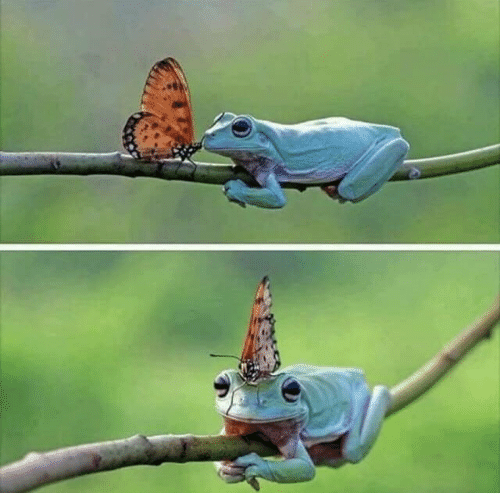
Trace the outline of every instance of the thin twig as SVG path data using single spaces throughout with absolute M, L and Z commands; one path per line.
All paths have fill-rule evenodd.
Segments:
M 449 343 L 434 357 L 411 376 L 391 389 L 392 400 L 391 407 L 385 415 L 388 416 L 396 412 L 414 401 L 427 391 L 454 366 L 480 341 L 491 336 L 492 329 L 500 321 L 500 298 L 497 298 L 491 307 L 474 323 L 464 330 Z
M 498 164 L 500 164 L 500 144 L 493 145 L 464 152 L 436 157 L 412 160 L 406 160 L 397 172 L 389 179 L 393 181 L 410 180 L 416 178 L 429 178 L 458 173 L 469 171 Z
M 86 474 L 135 465 L 159 465 L 165 462 L 211 461 L 230 460 L 254 451 L 261 456 L 270 456 L 279 453 L 274 447 L 249 437 L 207 436 L 184 435 L 180 436 L 167 435 L 146 437 L 137 435 L 130 438 L 65 448 L 44 453 L 30 453 L 20 460 L 0 468 L 0 491 L 5 492 L 28 491 L 46 484 Z M 393 399 L 392 404 L 386 415 L 391 415 L 414 401 L 429 389 L 455 365 L 481 340 L 489 337 L 494 327 L 500 320 L 499 297 L 485 314 L 442 349 L 435 357 L 409 378 L 391 389 Z
M 246 171 L 232 165 L 183 162 L 179 160 L 167 160 L 160 163 L 147 163 L 117 152 L 107 153 L 84 153 L 30 152 L 24 153 L 0 152 L 0 176 L 49 174 L 60 175 L 88 175 L 95 174 L 118 175 L 132 178 L 139 177 L 146 177 L 170 180 L 179 180 L 221 185 L 232 179 L 240 179 L 251 185 L 256 185 L 253 179 Z M 430 158 L 405 161 L 401 167 L 391 179 L 391 181 L 399 181 L 434 177 L 468 171 L 494 165 L 500 163 L 500 143 L 487 147 L 456 154 Z M 308 186 L 326 185 L 326 182 L 311 185 L 288 183 L 281 184 L 287 188 L 303 190 Z

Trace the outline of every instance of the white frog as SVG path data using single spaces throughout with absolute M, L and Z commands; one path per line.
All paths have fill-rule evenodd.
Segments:
M 402 137 L 399 129 L 391 126 L 366 123 L 339 117 L 334 117 L 288 125 L 257 119 L 249 115 L 237 115 L 226 112 L 215 118 L 213 125 L 204 133 L 203 144 L 206 150 L 228 157 L 251 174 L 260 187 L 251 187 L 241 180 L 230 180 L 224 186 L 224 191 L 228 199 L 243 206 L 249 204 L 265 208 L 282 208 L 287 202 L 280 184 L 287 182 L 304 185 L 331 183 L 321 187 L 329 196 L 342 202 L 347 201 L 356 202 L 361 201 L 380 189 L 402 163 L 409 149 L 409 145 Z
M 279 483 L 300 482 L 312 479 L 315 474 L 315 466 L 324 465 L 338 467 L 347 462 L 358 463 L 369 451 L 378 436 L 391 401 L 390 391 L 384 386 L 375 386 L 371 393 L 362 370 L 357 369 L 313 366 L 300 364 L 288 367 L 253 384 L 242 378 L 241 371 L 227 370 L 219 374 L 213 383 L 216 393 L 216 409 L 224 418 L 225 424 L 221 433 L 227 435 L 246 435 L 260 432 L 280 450 L 283 460 L 265 460 L 255 453 L 246 454 L 232 462 L 216 462 L 219 476 L 228 483 L 247 481 L 257 489 L 256 476 Z

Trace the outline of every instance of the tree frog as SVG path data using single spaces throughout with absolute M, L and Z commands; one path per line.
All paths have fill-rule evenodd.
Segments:
M 224 191 L 228 199 L 243 206 L 249 204 L 265 208 L 281 208 L 287 203 L 280 184 L 286 182 L 305 185 L 332 182 L 322 188 L 329 196 L 342 202 L 348 201 L 355 202 L 361 201 L 381 188 L 402 163 L 409 149 L 409 145 L 402 137 L 399 129 L 389 126 L 361 122 L 339 117 L 334 117 L 288 125 L 257 119 L 249 115 L 237 115 L 226 112 L 215 118 L 213 125 L 204 133 L 203 144 L 205 149 L 230 158 L 252 175 L 260 187 L 250 187 L 240 180 L 230 180 L 224 186 Z
M 383 420 L 390 405 L 391 395 L 386 386 L 378 385 L 370 392 L 363 372 L 358 369 L 314 366 L 301 364 L 288 367 L 277 373 L 280 363 L 274 328 L 275 318 L 270 312 L 271 298 L 268 278 L 264 277 L 258 287 L 238 369 L 222 371 L 213 382 L 216 393 L 216 409 L 224 418 L 224 426 L 220 434 L 237 435 L 262 434 L 278 448 L 283 458 L 279 461 L 269 461 L 254 453 L 247 454 L 231 462 L 216 462 L 216 468 L 220 477 L 228 483 L 239 482 L 245 480 L 258 490 L 257 477 L 280 483 L 308 481 L 315 476 L 315 465 L 338 467 L 347 462 L 356 463 L 364 457 L 373 445 L 381 429 Z
M 217 462 L 216 466 L 219 476 L 229 484 L 246 480 L 250 482 L 257 476 L 278 483 L 300 482 L 312 479 L 315 474 L 315 466 L 325 465 L 336 468 L 347 462 L 357 463 L 369 452 L 379 433 L 391 400 L 389 390 L 384 386 L 375 386 L 371 394 L 365 380 L 364 373 L 358 369 L 319 367 L 299 364 L 285 368 L 282 372 L 264 380 L 257 385 L 247 384 L 236 370 L 223 371 L 214 381 L 216 392 L 216 408 L 226 421 L 221 433 L 227 435 L 246 435 L 257 432 L 263 433 L 279 450 L 284 460 L 271 461 L 264 459 L 254 452 L 238 458 L 233 462 Z

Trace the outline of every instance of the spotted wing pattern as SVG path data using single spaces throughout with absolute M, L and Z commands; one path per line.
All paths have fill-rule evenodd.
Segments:
M 141 111 L 130 116 L 124 128 L 122 138 L 125 149 L 135 158 L 151 161 L 173 158 L 189 159 L 191 155 L 201 148 L 201 143 L 194 143 L 194 131 L 193 118 L 187 81 L 180 65 L 172 58 L 167 58 L 153 65 L 146 81 L 141 102 Z
M 275 320 L 270 308 L 272 303 L 270 289 L 270 285 L 268 277 L 264 277 L 258 287 L 253 306 L 248 330 L 246 336 L 239 366 L 240 375 L 247 383 L 256 384 L 270 376 L 270 374 L 279 368 L 280 364 L 279 353 L 277 349 L 277 343 L 273 333 L 275 333 L 274 326 Z

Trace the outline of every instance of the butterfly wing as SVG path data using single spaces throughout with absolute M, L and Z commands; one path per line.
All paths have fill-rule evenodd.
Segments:
M 178 157 L 185 159 L 189 157 L 202 146 L 194 143 L 194 133 L 193 118 L 188 85 L 181 67 L 173 58 L 166 58 L 153 66 L 148 75 L 141 100 L 141 111 L 134 114 L 128 119 L 123 131 L 123 144 L 133 157 L 150 161 Z
M 270 311 L 272 303 L 270 289 L 270 285 L 268 277 L 264 277 L 257 289 L 248 330 L 246 335 L 240 363 L 239 367 L 242 378 L 248 383 L 255 384 L 266 378 L 279 367 L 280 363 L 279 353 L 277 349 L 277 343 L 273 333 L 275 333 L 274 326 L 275 320 L 273 315 Z

